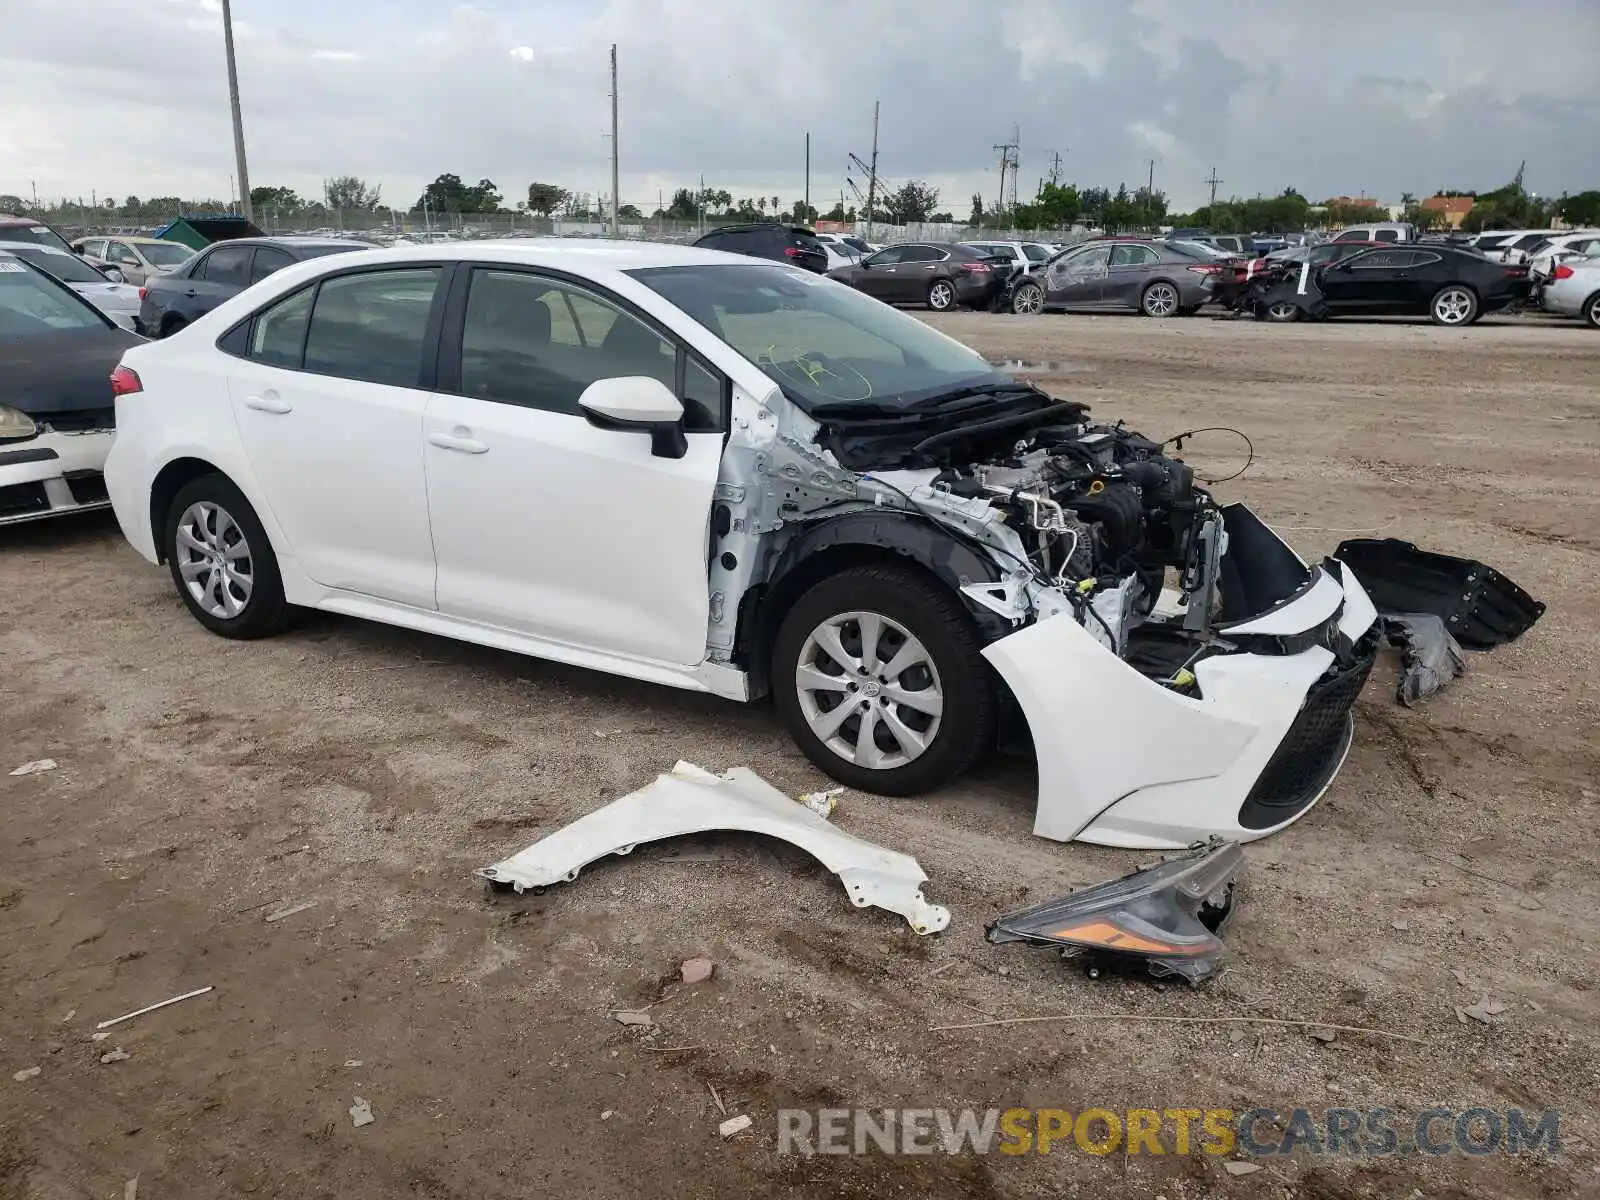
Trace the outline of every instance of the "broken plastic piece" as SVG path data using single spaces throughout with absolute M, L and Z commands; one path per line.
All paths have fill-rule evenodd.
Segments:
M 11 777 L 18 777 L 45 772 L 56 769 L 58 765 L 54 759 L 46 758 L 25 763 L 9 772 Z
M 927 902 L 920 888 L 928 879 L 914 858 L 853 837 L 765 782 L 747 768 L 734 768 L 721 777 L 681 761 L 668 774 L 553 833 L 511 857 L 477 872 L 480 877 L 520 892 L 575 880 L 584 867 L 609 854 L 626 855 L 640 844 L 693 833 L 727 830 L 756 833 L 781 839 L 806 851 L 839 877 L 856 907 L 875 906 L 901 914 L 918 934 L 936 933 L 949 925 L 950 913 L 945 907 Z
M 212 984 L 110 1019 L 97 1023 L 96 1029 L 104 1030 L 126 1021 L 210 992 L 215 989 Z
M 1511 580 L 1481 562 L 1420 550 L 1415 545 L 1398 539 L 1353 539 L 1342 542 L 1333 555 L 1356 572 L 1381 614 L 1431 613 L 1440 617 L 1456 640 L 1467 649 L 1487 649 L 1512 641 L 1534 625 L 1546 608 Z
M 354 1102 L 348 1110 L 352 1119 L 354 1126 L 358 1128 L 374 1123 L 375 1119 L 369 1100 L 359 1097 L 355 1097 Z
M 1105 968 L 1146 970 L 1157 978 L 1176 975 L 1196 985 L 1212 974 L 1226 949 L 1218 934 L 1232 910 L 1236 878 L 1244 862 L 1238 842 L 1213 842 L 1196 847 L 1189 853 L 999 918 L 986 931 L 989 942 L 1023 941 L 1060 947 L 1064 956 L 1083 958 L 1091 976 Z
M 1397 699 L 1404 705 L 1411 706 L 1437 692 L 1465 672 L 1465 660 L 1460 646 L 1451 635 L 1440 617 L 1430 613 L 1407 613 L 1381 616 L 1386 641 L 1402 650 L 1403 672 L 1397 691 Z

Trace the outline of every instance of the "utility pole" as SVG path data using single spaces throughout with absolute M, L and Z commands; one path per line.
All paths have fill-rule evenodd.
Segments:
M 805 223 L 810 221 L 810 205 L 809 201 L 810 187 L 811 140 L 809 130 L 805 135 L 805 180 L 803 206 L 803 216 Z
M 697 205 L 696 206 L 699 224 L 699 233 L 703 236 L 705 232 L 705 208 L 706 208 L 704 176 L 702 172 L 699 178 L 700 185 Z
M 618 145 L 619 114 L 617 72 L 617 45 L 612 43 L 610 53 L 611 85 L 611 170 L 612 192 L 611 235 L 614 239 L 620 236 L 619 152 Z
M 1209 204 L 1211 208 L 1214 208 L 1216 203 L 1217 189 L 1218 184 L 1225 181 L 1218 178 L 1215 165 L 1211 167 L 1211 174 L 1204 182 L 1208 183 L 1210 187 L 1210 199 Z
M 997 215 L 1006 212 L 1006 181 L 1008 169 L 1013 172 L 1012 191 L 1015 192 L 1015 170 L 1018 165 L 1017 153 L 1019 149 L 1019 139 L 1014 131 L 1013 139 L 1007 143 L 995 144 L 992 148 L 1000 153 L 1000 183 L 997 199 L 996 209 Z
M 878 163 L 878 144 L 880 101 L 875 101 L 872 151 L 869 172 L 869 192 L 866 215 L 868 227 L 867 240 L 871 242 L 875 215 L 875 198 L 878 181 L 877 167 Z
M 1147 228 L 1152 224 L 1153 202 L 1153 173 L 1156 160 L 1152 158 L 1148 160 L 1149 168 L 1145 201 L 1145 221 Z
M 240 210 L 244 221 L 253 221 L 248 178 L 236 66 L 230 0 L 221 0 L 225 47 L 238 187 L 241 201 Z
M 1059 185 L 1061 172 L 1062 154 L 1059 150 L 1053 153 L 1053 159 L 1049 177 L 1049 181 L 1052 186 Z

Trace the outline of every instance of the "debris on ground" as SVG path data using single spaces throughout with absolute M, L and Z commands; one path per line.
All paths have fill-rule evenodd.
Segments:
M 213 984 L 176 996 L 128 1013 L 97 1023 L 96 1029 L 104 1030 L 123 1022 L 208 993 L 214 990 Z
M 15 777 L 25 776 L 54 770 L 59 766 L 55 759 L 46 758 L 25 763 L 9 772 L 10 776 Z
M 35 1066 L 18 1071 L 13 1075 L 14 1080 L 18 1082 L 23 1082 L 38 1076 L 42 1073 L 42 1067 Z
M 375 1118 L 369 1101 L 361 1097 L 355 1097 L 354 1102 L 348 1110 L 353 1122 L 354 1127 L 359 1128 L 373 1123 Z
M 1404 932 L 1409 930 L 1409 925 L 1407 921 L 1403 920 L 1392 921 L 1391 928 L 1397 931 Z
M 575 881 L 583 868 L 604 856 L 629 854 L 637 845 L 690 834 L 729 830 L 762 834 L 788 842 L 809 853 L 840 878 L 856 907 L 876 906 L 902 915 L 918 934 L 936 933 L 949 925 L 949 909 L 927 901 L 920 889 L 928 878 L 914 858 L 847 834 L 744 768 L 734 768 L 720 776 L 681 760 L 669 773 L 554 832 L 511 857 L 476 872 L 493 885 L 522 891 Z
M 1403 540 L 1362 538 L 1343 541 L 1336 549 L 1333 557 L 1351 567 L 1382 616 L 1425 613 L 1439 617 L 1457 643 L 1469 649 L 1483 650 L 1510 642 L 1532 627 L 1545 611 L 1545 607 L 1512 581 L 1482 562 L 1425 551 Z
M 318 902 L 314 900 L 307 900 L 270 913 L 265 918 L 265 923 L 275 923 L 289 917 L 316 907 Z
M 136 1176 L 125 1182 L 123 1200 L 137 1200 L 138 1188 L 138 1177 Z
M 362 1067 L 364 1064 L 363 1060 L 353 1060 L 347 1060 L 344 1064 L 345 1068 L 353 1069 Z
M 621 1010 L 612 1013 L 613 1019 L 624 1026 L 637 1027 L 648 1027 L 654 1024 L 653 1020 L 647 1012 L 636 1010 Z
M 1470 1006 L 1457 1008 L 1456 1012 L 1459 1023 L 1466 1024 L 1469 1018 L 1480 1023 L 1490 1025 L 1499 1023 L 1498 1018 L 1508 1010 L 1505 1002 L 1490 999 L 1486 994 L 1476 1003 Z
M 124 1050 L 121 1046 L 117 1046 L 116 1048 L 101 1055 L 99 1059 L 101 1064 L 110 1064 L 129 1060 L 132 1056 Z
M 1465 673 L 1466 663 L 1462 649 L 1439 616 L 1429 613 L 1404 613 L 1379 616 L 1384 636 L 1389 645 L 1401 649 L 1402 671 L 1395 696 L 1400 704 L 1410 707 L 1435 694 L 1448 684 Z
M 1255 1173 L 1262 1169 L 1259 1164 L 1234 1160 L 1228 1160 L 1222 1164 L 1225 1171 L 1232 1176 L 1241 1176 Z
M 605 1109 L 600 1114 L 600 1119 L 603 1121 L 609 1121 L 615 1114 L 615 1110 L 609 1109 Z
M 798 798 L 801 804 L 825 819 L 829 819 L 837 806 L 838 798 L 846 790 L 843 785 L 822 791 L 803 793 Z
M 709 958 L 702 956 L 697 956 L 684 961 L 680 966 L 680 977 L 682 982 L 686 984 L 697 984 L 711 979 L 715 970 L 715 966 Z
M 719 1134 L 725 1139 L 730 1138 L 750 1128 L 754 1120 L 746 1113 L 721 1122 L 718 1127 Z
M 1334 1030 L 1323 1027 L 1317 1027 L 1308 1031 L 1308 1036 L 1324 1044 L 1329 1044 L 1336 1041 L 1337 1035 Z
M 1103 969 L 1146 971 L 1157 979 L 1177 975 L 1195 986 L 1213 973 L 1226 949 L 1217 935 L 1232 911 L 1237 877 L 1244 863 L 1240 846 L 1234 842 L 1211 842 L 1149 867 L 998 918 L 986 931 L 990 943 L 1022 941 L 1059 947 L 1064 957 L 1080 957 L 1093 978 Z

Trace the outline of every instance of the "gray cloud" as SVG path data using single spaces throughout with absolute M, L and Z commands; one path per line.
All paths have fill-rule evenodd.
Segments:
M 326 12 L 307 0 L 237 0 L 235 18 L 252 181 L 315 192 L 324 176 L 351 172 L 383 184 L 385 196 L 405 205 L 440 171 L 495 179 L 512 199 L 534 178 L 594 192 L 608 186 L 608 44 L 620 44 L 624 200 L 653 208 L 656 194 L 704 177 L 737 193 L 799 195 L 804 131 L 813 132 L 813 201 L 839 193 L 846 151 L 868 152 L 872 103 L 881 98 L 880 172 L 893 183 L 923 177 L 942 189 L 946 206 L 964 214 L 971 192 L 996 193 L 994 143 L 1020 128 L 1025 192 L 1060 149 L 1068 178 L 1083 184 L 1140 183 L 1155 156 L 1157 182 L 1185 206 L 1203 198 L 1202 176 L 1215 163 L 1228 193 L 1274 192 L 1292 184 L 1313 197 L 1360 192 L 1388 199 L 1441 186 L 1495 187 L 1527 159 L 1529 187 L 1548 193 L 1599 185 L 1600 125 L 1591 118 L 1599 96 L 1600 10 L 1589 0 L 1535 0 L 1512 9 L 1486 0 L 1458 0 L 1445 15 L 1392 16 L 1392 5 L 1354 0 L 1311 21 L 1298 6 L 1137 0 L 1122 8 L 1065 0 L 813 0 L 803 16 L 717 0 L 618 0 L 518 15 L 388 0 Z M 222 194 L 233 167 L 216 0 L 11 0 L 0 55 L 0 191 L 53 195 Z

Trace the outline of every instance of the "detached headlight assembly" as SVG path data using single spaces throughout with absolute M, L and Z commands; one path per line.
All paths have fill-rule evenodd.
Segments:
M 0 442 L 19 440 L 33 438 L 38 432 L 38 425 L 31 417 L 19 410 L 0 404 Z

